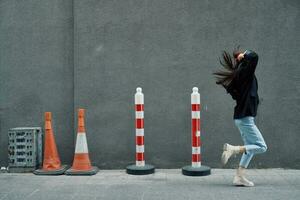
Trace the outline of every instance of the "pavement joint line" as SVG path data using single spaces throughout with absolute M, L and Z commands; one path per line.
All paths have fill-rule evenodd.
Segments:
M 144 200 L 144 198 L 146 191 L 143 191 L 142 195 L 141 196 L 141 200 Z
M 37 189 L 32 192 L 27 196 L 26 197 L 26 198 L 30 197 L 34 194 L 40 190 L 38 189 Z

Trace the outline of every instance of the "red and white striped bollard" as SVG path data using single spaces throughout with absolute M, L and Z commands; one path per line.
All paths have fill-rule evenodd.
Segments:
M 193 89 L 193 93 L 191 95 L 191 108 L 192 126 L 192 130 L 191 128 L 192 136 L 192 167 L 201 167 L 201 148 L 200 129 L 200 112 L 201 108 L 200 99 L 200 95 L 198 92 L 198 88 L 194 87 Z
M 126 171 L 128 174 L 139 175 L 144 175 L 154 173 L 155 169 L 154 165 L 145 164 L 145 160 L 144 153 L 145 149 L 144 140 L 144 96 L 142 92 L 142 88 L 138 87 L 137 89 L 136 87 L 135 102 L 135 114 L 136 140 L 136 161 L 135 165 L 131 165 L 126 167 Z
M 191 115 L 192 121 L 191 125 L 192 151 L 192 164 L 187 166 L 182 167 L 182 172 L 184 175 L 191 176 L 203 176 L 211 174 L 211 170 L 210 167 L 205 166 L 201 164 L 201 138 L 200 140 L 201 132 L 200 112 L 201 110 L 200 95 L 197 87 L 194 87 L 191 96 Z
M 144 109 L 144 96 L 141 88 L 137 88 L 135 96 L 135 117 L 136 123 L 135 121 L 136 129 L 136 166 L 142 167 L 145 166 L 144 153 Z

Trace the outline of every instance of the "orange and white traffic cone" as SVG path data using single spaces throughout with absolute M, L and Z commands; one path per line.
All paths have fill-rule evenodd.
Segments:
M 67 165 L 61 165 L 61 162 L 58 153 L 52 128 L 52 122 L 51 124 L 52 119 L 51 112 L 45 112 L 45 135 L 44 152 L 44 156 L 43 165 L 42 169 L 35 170 L 33 173 L 37 175 L 59 175 L 64 174 L 67 168 Z
M 75 153 L 73 162 L 73 166 L 68 170 L 64 173 L 67 175 L 93 175 L 95 174 L 100 170 L 96 167 L 92 166 L 90 161 L 86 136 L 85 130 L 84 119 L 84 109 L 78 109 L 78 130 L 76 142 Z

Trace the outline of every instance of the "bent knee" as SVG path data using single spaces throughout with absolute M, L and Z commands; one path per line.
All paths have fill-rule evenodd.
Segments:
M 268 148 L 266 144 L 262 146 L 261 149 L 261 153 L 262 153 L 266 152 Z

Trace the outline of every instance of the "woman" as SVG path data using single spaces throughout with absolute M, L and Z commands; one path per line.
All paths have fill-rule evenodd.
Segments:
M 256 77 L 254 73 L 258 62 L 258 56 L 254 51 L 248 50 L 243 52 L 239 50 L 235 50 L 232 57 L 228 53 L 224 51 L 222 56 L 223 60 L 219 62 L 225 69 L 225 71 L 218 71 L 214 73 L 217 79 L 216 83 L 223 86 L 236 102 L 236 105 L 234 111 L 234 120 L 235 124 L 239 130 L 245 146 L 235 146 L 225 143 L 221 160 L 224 166 L 232 155 L 241 153 L 242 155 L 237 172 L 233 180 L 233 184 L 239 186 L 247 186 L 249 187 L 254 186 L 254 183 L 245 178 L 245 170 L 248 166 L 254 154 L 263 153 L 267 150 L 267 146 L 260 131 L 256 126 L 254 120 L 256 115 L 259 102 L 259 98 L 257 93 L 258 85 Z

